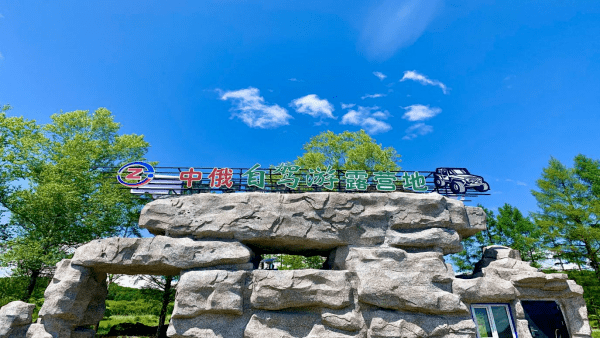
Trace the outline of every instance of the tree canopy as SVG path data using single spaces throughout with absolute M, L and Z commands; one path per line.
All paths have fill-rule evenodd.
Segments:
M 142 201 L 132 198 L 128 191 L 112 183 L 101 170 L 94 170 L 100 167 L 118 166 L 134 160 L 142 160 L 149 146 L 142 136 L 132 134 L 119 136 L 120 125 L 114 121 L 110 111 L 101 107 L 92 114 L 87 111 L 76 111 L 51 115 L 51 123 L 44 125 L 19 117 L 7 117 L 5 112 L 0 113 L 0 204 L 8 215 L 3 218 L 5 231 L 0 242 L 0 266 L 11 267 L 14 273 L 30 275 L 32 284 L 27 289 L 33 290 L 36 278 L 43 269 L 69 256 L 74 248 L 93 239 L 119 234 L 129 235 L 138 233 L 137 220 Z
M 523 216 L 519 209 L 506 203 L 498 209 L 496 216 L 493 211 L 481 206 L 484 210 L 487 216 L 487 230 L 481 232 L 465 239 L 462 242 L 464 249 L 462 252 L 451 256 L 454 263 L 462 272 L 471 272 L 475 264 L 481 257 L 483 248 L 492 245 L 502 245 L 507 246 L 519 251 L 523 261 L 528 261 L 533 266 L 540 267 L 545 255 L 541 247 L 541 230 L 529 217 Z
M 323 132 L 311 138 L 310 141 L 303 146 L 304 154 L 295 160 L 295 164 L 305 168 L 326 167 L 331 166 L 332 169 L 353 170 L 382 171 L 388 170 L 390 171 L 399 170 L 402 168 L 396 163 L 400 162 L 400 156 L 393 147 L 384 148 L 368 135 L 364 130 L 354 132 L 345 131 L 339 134 L 328 131 Z
M 577 155 L 574 160 L 574 168 L 568 168 L 555 158 L 550 159 L 549 166 L 543 169 L 542 177 L 535 183 L 539 189 L 532 191 L 541 211 L 534 214 L 537 225 L 543 229 L 544 241 L 553 255 L 562 265 L 567 262 L 579 265 L 588 264 L 599 278 L 599 239 L 600 235 L 599 224 L 600 217 L 599 212 L 600 195 L 599 186 L 600 174 L 599 161 L 588 158 L 583 155 Z

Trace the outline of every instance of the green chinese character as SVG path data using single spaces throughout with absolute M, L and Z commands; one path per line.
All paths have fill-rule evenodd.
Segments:
M 406 171 L 402 177 L 401 176 L 401 181 L 403 181 L 403 188 L 409 188 L 415 191 L 427 191 L 428 189 L 426 185 L 426 180 L 424 176 L 419 174 L 417 171 L 410 175 Z
M 247 177 L 247 186 L 255 186 L 260 188 L 263 189 L 265 188 L 265 172 L 256 170 L 256 169 L 260 167 L 260 163 L 257 163 L 242 175 Z
M 297 189 L 300 180 L 301 179 L 293 174 L 297 173 L 300 169 L 300 166 L 294 165 L 279 164 L 275 169 L 274 173 L 278 173 L 282 174 L 282 178 L 276 182 L 278 184 L 282 184 L 291 189 Z
M 346 190 L 367 190 L 368 182 L 367 183 L 368 173 L 364 170 L 349 170 L 345 172 Z
M 336 171 L 329 166 L 323 171 L 318 167 L 314 169 L 309 169 L 309 173 L 306 179 L 306 185 L 310 187 L 313 185 L 319 186 L 323 186 L 330 190 L 334 189 L 335 185 L 340 180 L 336 176 Z
M 395 173 L 378 171 L 373 173 L 374 177 L 374 178 L 377 182 L 377 183 L 376 187 L 378 191 L 394 191 L 396 190 L 396 186 L 393 181 L 398 181 L 398 180 Z

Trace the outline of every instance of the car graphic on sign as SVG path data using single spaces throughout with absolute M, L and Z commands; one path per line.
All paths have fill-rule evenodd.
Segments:
M 437 168 L 434 174 L 434 183 L 437 188 L 442 188 L 449 187 L 454 194 L 464 194 L 467 189 L 473 189 L 479 192 L 484 192 L 489 190 L 490 188 L 488 183 L 484 181 L 483 177 L 471 174 L 466 168 L 454 168 L 444 167 L 442 168 Z

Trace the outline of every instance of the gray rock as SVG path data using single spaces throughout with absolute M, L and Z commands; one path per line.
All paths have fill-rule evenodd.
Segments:
M 484 302 L 505 302 L 516 299 L 518 292 L 511 282 L 497 278 L 485 277 L 469 279 L 457 279 L 453 280 L 453 293 L 458 295 L 462 301 L 471 303 Z
M 172 318 L 167 331 L 167 336 L 171 338 L 247 338 L 244 334 L 246 325 L 249 320 L 250 314 L 242 316 L 223 314 L 205 314 L 192 318 Z
M 361 313 L 358 309 L 341 309 L 337 310 L 324 308 L 323 307 L 321 315 L 322 323 L 330 327 L 346 331 L 350 331 L 353 332 L 358 331 L 365 327 L 365 322 L 363 317 Z
M 433 228 L 427 229 L 413 229 L 402 231 L 388 230 L 386 233 L 386 239 L 385 243 L 393 247 L 397 247 L 405 249 L 418 248 L 430 248 L 433 252 L 438 248 L 442 249 L 444 254 L 448 254 L 460 252 L 463 248 L 459 234 L 455 231 L 451 229 Z
M 533 338 L 530 331 L 528 323 L 529 322 L 525 319 L 516 319 L 516 328 L 517 334 L 519 338 Z
M 197 241 L 187 238 L 171 238 L 163 236 L 158 236 L 151 238 L 110 238 L 95 240 L 78 248 L 73 256 L 73 263 L 93 268 L 99 271 L 122 274 L 146 274 L 177 275 L 183 269 L 219 265 L 249 263 L 252 253 L 247 247 L 240 243 L 219 241 Z
M 177 287 L 177 291 L 172 318 L 192 318 L 204 313 L 218 313 L 242 315 L 243 307 L 242 288 L 247 273 L 242 271 L 236 272 L 221 270 L 210 270 L 206 271 L 189 271 L 182 274 Z
M 27 325 L 32 323 L 32 314 L 36 304 L 31 304 L 20 301 L 13 301 L 0 308 L 0 338 L 5 337 L 9 332 L 13 328 L 19 326 Z
M 440 316 L 400 311 L 375 310 L 373 311 L 364 311 L 364 316 L 369 325 L 368 338 L 391 337 L 476 337 L 476 328 L 474 323 L 469 315 L 457 316 Z
M 468 221 L 469 226 L 465 226 L 460 228 L 456 228 L 456 231 L 463 237 L 461 238 L 466 238 L 487 229 L 486 214 L 482 208 L 477 207 L 465 206 L 465 209 L 467 213 Z M 455 222 L 458 224 L 463 224 L 460 222 Z
M 91 284 L 98 283 L 94 278 L 94 272 L 89 268 L 78 265 L 72 264 L 70 260 L 65 259 L 57 263 L 57 268 L 54 276 L 44 294 L 45 301 L 39 313 L 40 318 L 54 317 L 63 319 L 71 323 L 73 326 L 81 321 L 93 295 L 96 291 L 96 287 L 88 288 Z
M 318 324 L 313 326 L 313 327 L 310 333 L 305 338 L 366 338 L 366 333 L 367 333 L 365 329 L 361 331 L 352 333 L 347 331 L 342 330 L 338 330 L 333 328 Z
M 505 258 L 510 258 L 515 259 L 520 261 L 522 260 L 519 251 L 510 248 L 505 246 L 497 245 L 493 245 L 491 246 L 487 246 L 483 248 L 483 253 L 482 258 L 488 258 L 492 260 L 497 260 Z
M 6 336 L 0 336 L 0 337 L 5 338 L 3 337 L 10 338 L 52 338 L 52 335 L 47 332 L 42 324 L 33 323 L 33 324 L 24 325 L 22 326 L 16 327 Z
M 351 274 L 346 271 L 329 271 L 308 269 L 310 270 L 290 270 L 286 271 L 258 270 L 252 271 L 253 283 L 251 299 L 251 303 L 254 308 L 269 310 L 277 310 L 295 307 L 326 307 L 336 309 L 345 307 L 351 304 L 351 286 L 350 282 Z
M 559 300 L 564 310 L 564 315 L 569 324 L 570 334 L 573 337 L 583 336 L 590 337 L 591 333 L 591 329 L 589 323 L 587 310 L 585 300 L 580 296 L 577 296 L 563 299 Z
M 460 300 L 458 296 L 450 293 L 451 289 L 450 283 L 453 278 L 453 273 L 445 263 L 442 254 L 434 252 L 408 253 L 402 249 L 392 248 L 366 248 L 347 247 L 338 249 L 333 255 L 337 256 L 332 260 L 336 268 L 346 269 L 356 273 L 358 278 L 358 297 L 361 302 L 384 308 L 404 310 L 435 314 L 462 314 L 468 312 L 467 307 Z M 449 284 L 446 288 L 445 283 Z
M 303 338 L 308 336 L 312 331 L 314 326 L 319 324 L 320 320 L 320 316 L 314 313 L 296 312 L 289 312 L 285 313 L 279 312 L 260 312 L 253 315 L 250 320 L 244 331 L 244 338 Z
M 74 321 L 66 320 L 61 318 L 48 316 L 41 319 L 41 324 L 43 324 L 45 330 L 54 338 L 70 338 L 74 328 L 77 325 L 72 322 Z
M 476 233 L 482 229 L 470 226 L 467 212 L 462 203 L 436 194 L 382 193 L 351 194 L 325 193 L 282 194 L 247 193 L 243 194 L 201 194 L 156 200 L 146 205 L 141 213 L 139 225 L 155 234 L 167 234 L 172 237 L 193 236 L 197 238 L 231 238 L 260 247 L 289 252 L 308 250 L 329 250 L 345 244 L 376 245 L 383 243 L 386 229 L 416 229 L 434 227 L 451 228 L 461 234 Z

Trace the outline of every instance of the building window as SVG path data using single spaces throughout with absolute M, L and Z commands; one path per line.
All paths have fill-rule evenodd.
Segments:
M 508 305 L 502 304 L 473 304 L 471 307 L 472 316 L 477 328 L 477 333 L 479 338 L 517 338 L 512 321 L 512 319 Z

